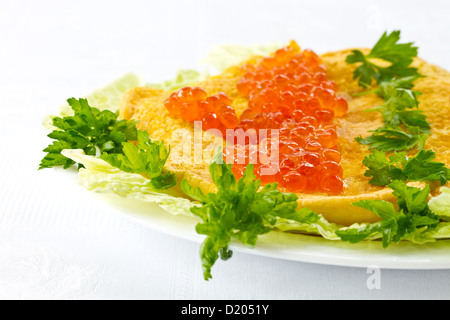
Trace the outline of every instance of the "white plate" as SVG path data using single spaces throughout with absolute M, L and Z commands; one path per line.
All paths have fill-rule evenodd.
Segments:
M 256 248 L 248 248 L 238 243 L 234 243 L 229 247 L 233 250 L 268 257 L 303 262 L 342 266 L 367 268 L 373 266 L 388 269 L 421 269 L 425 270 L 440 269 L 450 269 L 450 240 L 440 241 L 423 245 L 416 245 L 407 242 L 393 245 L 384 250 L 379 241 L 361 243 L 357 244 L 350 244 L 339 241 L 332 241 L 319 237 L 278 232 L 272 232 L 259 238 Z M 174 216 L 155 205 L 143 204 L 113 195 L 95 195 L 119 214 L 125 214 L 148 227 L 155 230 L 188 240 L 200 243 L 204 240 L 204 236 L 195 233 L 195 226 L 199 220 L 185 216 Z

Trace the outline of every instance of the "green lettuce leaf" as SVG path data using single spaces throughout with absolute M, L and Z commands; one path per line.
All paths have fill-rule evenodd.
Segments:
M 190 209 L 198 205 L 198 204 L 185 198 L 179 196 L 175 190 L 169 191 L 163 193 L 151 186 L 150 180 L 139 174 L 131 173 L 127 173 L 109 164 L 105 161 L 96 157 L 87 155 L 81 150 L 68 150 L 62 150 L 64 156 L 78 163 L 82 163 L 84 167 L 80 170 L 78 175 L 80 184 L 87 189 L 99 193 L 109 193 L 116 194 L 124 198 L 141 201 L 149 203 L 155 203 L 170 214 L 179 215 L 193 216 Z
M 206 59 L 203 60 L 202 63 L 210 68 L 212 68 L 213 72 L 223 72 L 228 68 L 234 65 L 238 65 L 244 61 L 249 59 L 254 56 L 267 56 L 286 45 L 282 43 L 272 43 L 264 46 L 260 45 L 227 45 L 217 46 L 211 49 Z
M 158 83 L 152 83 L 146 84 L 146 87 L 168 91 L 174 91 L 184 87 L 189 86 L 195 83 L 200 82 L 210 75 L 206 72 L 201 72 L 194 70 L 184 69 L 179 70 L 174 78 Z
M 430 208 L 433 212 L 441 217 L 441 219 L 450 221 L 450 188 L 446 187 L 442 187 L 440 190 L 441 194 L 431 199 L 428 204 Z

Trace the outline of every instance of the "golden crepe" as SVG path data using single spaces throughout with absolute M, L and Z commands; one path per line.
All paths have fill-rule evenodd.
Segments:
M 371 185 L 368 178 L 363 175 L 367 169 L 362 162 L 370 152 L 367 147 L 356 142 L 354 137 L 370 135 L 369 131 L 383 126 L 381 115 L 375 112 L 364 112 L 376 106 L 383 104 L 383 100 L 374 94 L 357 97 L 353 95 L 363 90 L 353 78 L 353 72 L 356 66 L 345 63 L 345 59 L 352 50 L 343 50 L 322 55 L 323 64 L 326 66 L 329 79 L 335 81 L 339 87 L 339 95 L 346 98 L 349 104 L 349 111 L 344 117 L 335 119 L 339 138 L 338 147 L 342 157 L 341 165 L 344 171 L 345 189 L 340 195 L 314 194 L 299 194 L 299 206 L 308 207 L 331 222 L 344 225 L 350 225 L 354 223 L 375 222 L 381 220 L 378 216 L 368 210 L 351 205 L 360 200 L 372 200 L 377 199 L 395 202 L 396 199 L 389 188 Z M 180 150 L 195 152 L 191 140 L 179 133 L 183 132 L 194 138 L 194 129 L 192 124 L 170 115 L 163 103 L 171 92 L 139 87 L 129 91 L 124 95 L 120 104 L 120 118 L 138 120 L 138 129 L 147 131 L 152 139 L 163 141 L 172 148 L 172 154 L 166 165 L 166 169 L 175 173 L 180 180 L 184 178 L 192 185 L 200 187 L 204 193 L 215 192 L 215 186 L 210 176 L 208 168 L 210 158 L 205 157 L 202 161 L 180 161 Z M 450 73 L 443 69 L 417 58 L 413 64 L 425 78 L 415 81 L 415 88 L 424 94 L 419 97 L 421 111 L 423 110 L 432 126 L 432 134 L 427 142 L 426 148 L 437 152 L 437 160 L 450 166 L 450 132 L 447 126 L 450 119 Z M 239 66 L 233 66 L 217 76 L 211 77 L 200 83 L 191 85 L 203 87 L 211 96 L 224 91 L 233 101 L 233 105 L 238 115 L 248 107 L 247 99 L 239 94 L 236 85 L 243 74 Z M 218 138 L 204 133 L 202 147 L 211 153 L 211 143 Z M 257 63 L 261 57 L 255 57 L 244 63 Z M 366 53 L 367 49 L 359 49 Z

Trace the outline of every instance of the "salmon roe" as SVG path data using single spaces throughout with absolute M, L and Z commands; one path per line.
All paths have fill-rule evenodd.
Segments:
M 342 192 L 344 187 L 341 157 L 337 147 L 338 140 L 334 118 L 344 116 L 349 109 L 346 100 L 337 96 L 338 87 L 335 82 L 329 80 L 320 57 L 310 50 L 302 51 L 294 41 L 288 46 L 278 50 L 273 56 L 262 59 L 258 65 L 246 65 L 242 67 L 243 75 L 236 85 L 240 94 L 248 99 L 248 108 L 244 110 L 238 119 L 232 105 L 232 100 L 223 93 L 209 97 L 203 89 L 187 87 L 175 92 L 166 100 L 165 105 L 171 114 L 181 117 L 187 121 L 203 121 L 203 129 L 215 128 L 223 132 L 227 129 L 234 129 L 252 133 L 257 136 L 258 145 L 233 141 L 232 147 L 227 147 L 224 153 L 226 159 L 233 158 L 233 172 L 237 178 L 242 177 L 248 164 L 253 163 L 256 176 L 261 179 L 263 184 L 276 182 L 290 192 L 307 193 L 315 193 L 320 192 L 334 194 Z M 278 129 L 278 136 L 275 140 L 269 135 L 261 135 L 262 129 Z M 273 164 L 268 161 L 275 153 L 278 157 L 276 170 L 273 170 Z
M 188 122 L 202 121 L 203 130 L 218 129 L 225 135 L 225 129 L 235 129 L 239 124 L 239 120 L 234 109 L 231 105 L 233 101 L 224 93 L 220 93 L 216 95 L 208 97 L 207 93 L 204 89 L 197 87 L 185 87 L 173 93 L 165 100 L 164 105 L 172 115 L 179 117 Z

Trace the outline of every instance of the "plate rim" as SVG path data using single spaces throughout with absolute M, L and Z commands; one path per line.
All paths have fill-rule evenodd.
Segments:
M 421 245 L 405 242 L 398 245 L 393 245 L 394 249 L 390 248 L 383 249 L 380 241 L 368 241 L 357 244 L 351 244 L 336 240 L 328 240 L 322 237 L 300 234 L 295 234 L 279 231 L 273 231 L 258 238 L 257 245 L 253 248 L 247 247 L 235 241 L 230 244 L 230 249 L 241 253 L 275 259 L 315 264 L 341 267 L 362 268 L 377 267 L 381 269 L 404 270 L 445 270 L 450 269 L 450 240 L 439 240 L 435 242 Z M 206 237 L 195 232 L 195 226 L 200 220 L 194 217 L 171 214 L 156 204 L 119 197 L 117 194 L 90 192 L 108 205 L 118 214 L 123 215 L 152 230 L 185 240 L 200 244 Z M 288 241 L 294 238 L 302 237 L 302 248 L 298 245 L 293 247 L 293 243 Z M 403 251 L 410 251 L 411 255 L 405 255 Z M 442 250 L 446 254 L 439 254 Z M 280 237 L 283 242 L 278 241 Z M 144 207 L 147 211 L 143 212 Z M 287 242 L 283 243 L 288 237 Z

